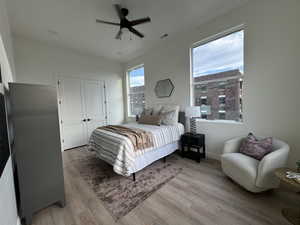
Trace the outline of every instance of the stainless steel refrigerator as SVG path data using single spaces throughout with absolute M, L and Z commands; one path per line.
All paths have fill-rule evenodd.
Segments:
M 65 205 L 64 184 L 61 146 L 58 111 L 56 88 L 50 86 L 15 83 L 9 83 L 9 100 L 14 137 L 12 144 L 12 157 L 14 162 L 16 187 L 19 211 L 23 224 L 31 224 L 33 214 L 37 211 L 50 205 L 58 202 L 62 207 Z

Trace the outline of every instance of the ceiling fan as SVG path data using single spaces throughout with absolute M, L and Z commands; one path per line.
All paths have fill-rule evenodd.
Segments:
M 120 26 L 120 29 L 115 38 L 121 40 L 121 37 L 123 33 L 122 29 L 125 28 L 126 28 L 131 32 L 141 38 L 145 37 L 144 36 L 144 34 L 143 34 L 134 28 L 132 27 L 134 26 L 146 23 L 151 22 L 151 19 L 148 17 L 143 18 L 131 21 L 127 20 L 126 16 L 129 14 L 129 10 L 127 8 L 123 8 L 118 4 L 114 4 L 115 8 L 120 19 L 120 23 L 110 22 L 98 19 L 96 19 L 96 22 L 99 23 L 109 24 L 111 25 Z

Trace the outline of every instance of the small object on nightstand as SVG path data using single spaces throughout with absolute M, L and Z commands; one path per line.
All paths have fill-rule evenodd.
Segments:
M 181 153 L 182 157 L 184 157 L 196 160 L 198 162 L 200 162 L 201 158 L 206 158 L 205 139 L 205 135 L 203 134 L 185 133 L 181 138 Z M 189 150 L 185 151 L 185 147 L 189 148 L 187 149 Z M 192 151 L 192 149 L 196 149 L 198 151 Z M 201 149 L 202 151 L 202 152 L 200 151 Z
M 186 117 L 190 119 L 190 123 L 189 124 L 190 128 L 190 132 L 194 134 L 198 133 L 196 131 L 196 120 L 197 118 L 201 118 L 201 114 L 200 107 L 198 106 L 190 106 L 192 107 L 188 107 L 185 109 L 185 113 Z

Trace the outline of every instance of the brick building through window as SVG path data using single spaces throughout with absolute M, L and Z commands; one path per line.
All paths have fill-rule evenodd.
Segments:
M 242 105 L 242 98 L 241 100 L 242 92 L 242 75 L 239 70 L 233 70 L 220 73 L 212 74 L 206 76 L 202 76 L 194 78 L 194 83 L 202 83 L 200 84 L 194 85 L 194 105 L 197 106 L 203 107 L 205 106 L 210 108 L 210 112 L 202 112 L 202 118 L 214 120 L 212 119 L 230 120 L 241 121 Z M 204 89 L 208 90 L 205 92 L 201 91 Z

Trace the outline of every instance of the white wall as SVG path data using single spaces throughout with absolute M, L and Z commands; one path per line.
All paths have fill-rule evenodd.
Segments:
M 13 175 L 12 164 L 11 158 L 9 158 L 0 180 L 0 225 L 16 225 L 18 220 L 15 195 Z M 8 82 L 13 81 L 14 73 L 14 63 L 13 58 L 12 43 L 7 13 L 6 8 L 6 4 L 5 0 L 0 0 L 0 61 L 3 80 L 6 87 Z
M 215 156 L 220 155 L 224 141 L 234 136 L 245 135 L 250 131 L 263 136 L 273 136 L 287 141 L 291 147 L 291 152 L 289 160 L 290 165 L 294 166 L 295 160 L 300 159 L 300 140 L 299 136 L 300 124 L 299 114 L 300 110 L 299 95 L 300 74 L 299 70 L 300 50 L 299 44 L 300 38 L 299 22 L 300 18 L 300 2 L 296 0 L 252 0 L 246 5 L 214 20 L 194 30 L 162 40 L 162 44 L 153 49 L 146 54 L 128 63 L 127 68 L 141 63 L 145 63 L 146 104 L 151 105 L 157 102 L 162 103 L 176 103 L 181 105 L 182 109 L 190 103 L 190 72 L 189 49 L 193 43 L 214 35 L 241 24 L 245 24 L 245 74 L 244 101 L 244 124 L 233 124 L 214 122 L 198 122 L 198 131 L 206 134 L 208 151 Z M 157 80 L 171 78 L 175 86 L 175 91 L 170 99 L 157 99 L 153 91 Z
M 120 64 L 103 58 L 84 55 L 70 50 L 45 44 L 40 42 L 20 37 L 14 37 L 14 41 L 16 73 L 16 82 L 27 83 L 55 85 L 55 76 L 70 76 L 92 78 L 100 79 L 106 81 L 107 86 L 108 106 L 108 118 L 110 123 L 119 123 L 123 122 L 124 114 L 122 82 L 122 68 Z
M 9 22 L 7 11 L 6 2 L 6 0 L 0 0 L 0 32 L 7 59 L 5 60 L 8 64 L 4 68 L 11 71 L 5 71 L 8 81 L 9 79 L 13 80 L 14 79 L 15 71 L 13 52 L 12 40 Z M 3 64 L 3 59 L 2 62 Z

